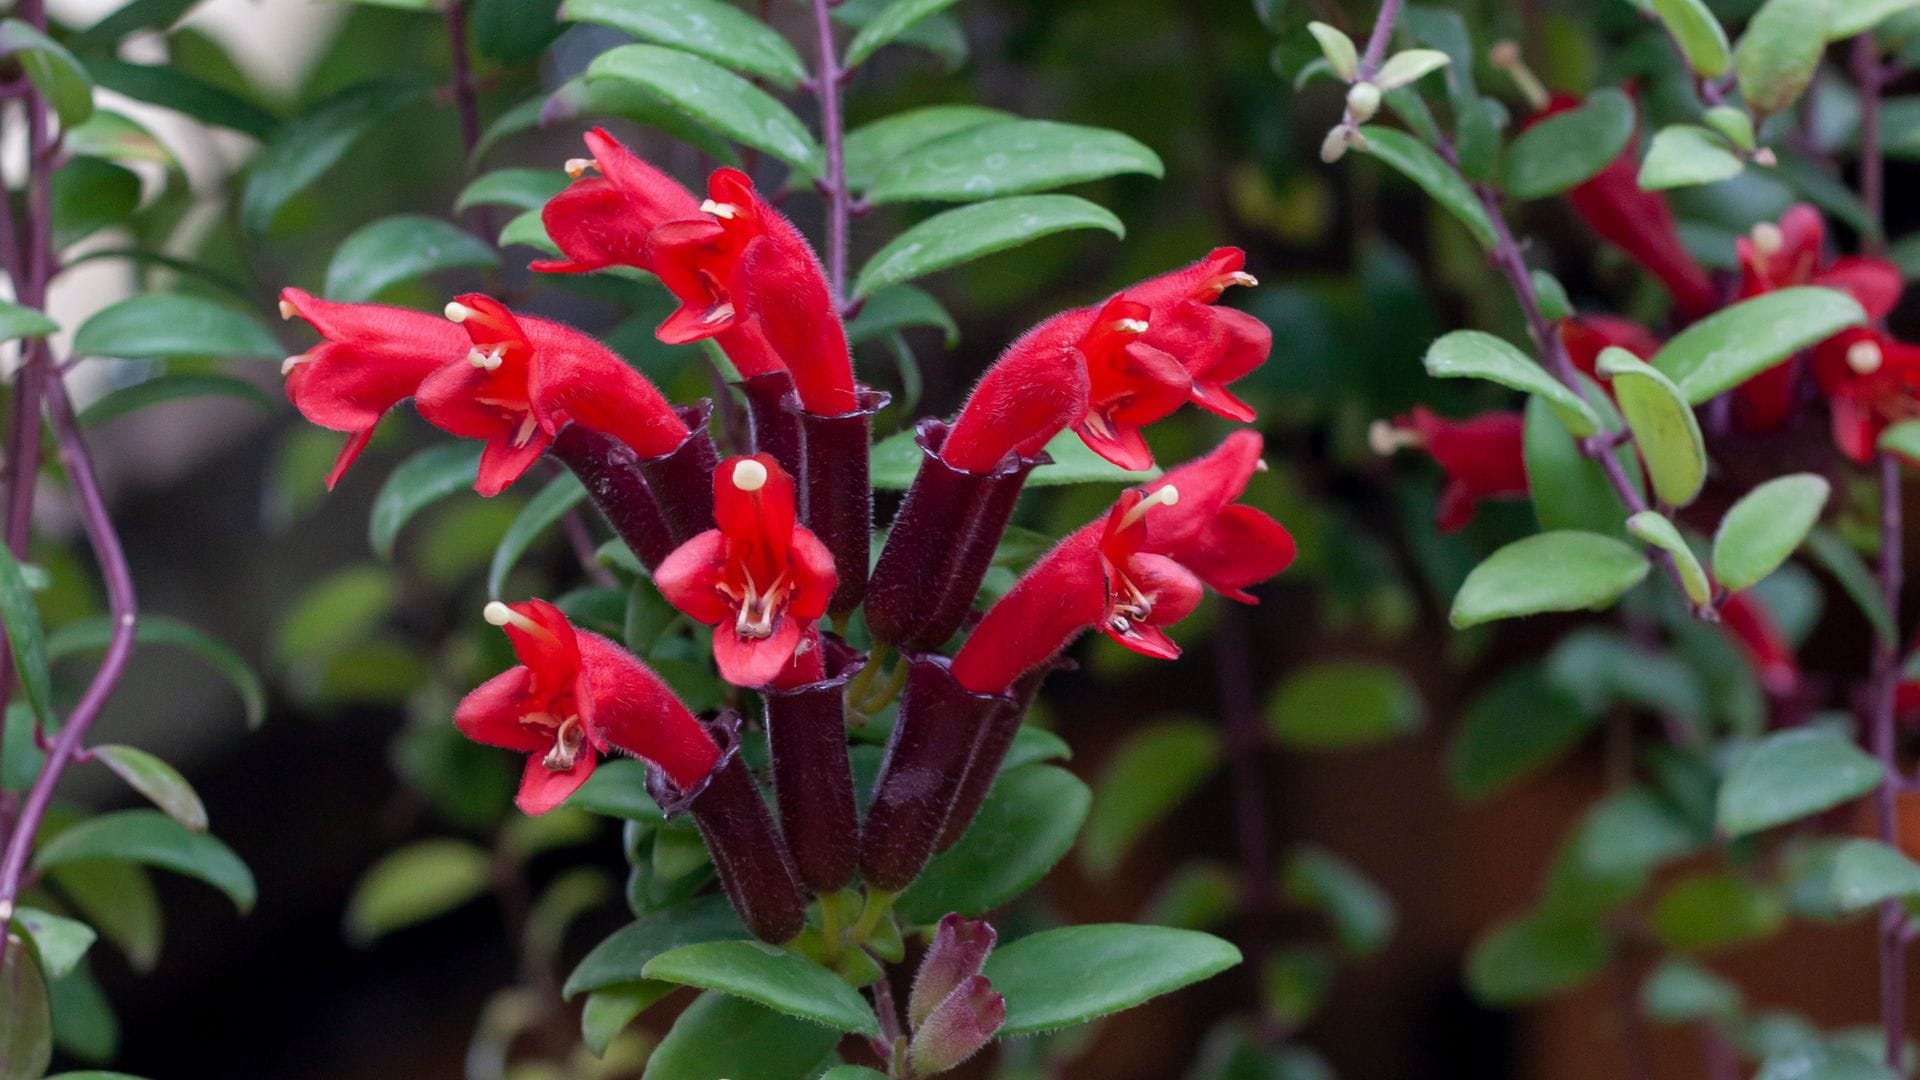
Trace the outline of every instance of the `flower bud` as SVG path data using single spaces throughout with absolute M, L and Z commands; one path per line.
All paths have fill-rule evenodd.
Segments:
M 968 979 L 978 975 L 997 939 L 995 928 L 983 920 L 970 920 L 951 912 L 940 920 L 934 938 L 919 967 L 908 1001 L 908 1019 L 911 1027 L 919 1029 L 935 1009 Z
M 1338 126 L 1329 131 L 1322 144 L 1320 154 L 1322 161 L 1328 164 L 1336 163 L 1344 156 L 1351 145 L 1348 127 Z
M 955 1068 L 989 1043 L 1004 1022 L 1006 1010 L 1004 999 L 984 976 L 975 975 L 965 981 L 937 1006 L 916 1031 L 908 1047 L 908 1061 L 915 1075 L 923 1076 L 936 1074 Z
M 1355 83 L 1350 89 L 1346 101 L 1348 110 L 1355 123 L 1368 123 L 1376 114 L 1381 102 L 1381 92 L 1379 86 L 1366 82 Z

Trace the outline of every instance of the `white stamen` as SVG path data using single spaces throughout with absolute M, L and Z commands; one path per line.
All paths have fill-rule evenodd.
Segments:
M 1756 251 L 1763 257 L 1771 257 L 1784 247 L 1784 236 L 1781 229 L 1776 224 L 1769 222 L 1762 222 L 1754 225 L 1750 232 L 1750 239 Z
M 740 211 L 734 204 L 719 202 L 708 198 L 700 204 L 699 210 L 719 218 L 730 220 Z
M 285 320 L 290 320 L 298 316 L 298 309 L 290 300 L 280 299 L 278 306 L 281 317 Z
M 555 733 L 555 742 L 543 759 L 543 766 L 551 771 L 562 772 L 571 770 L 576 764 L 580 750 L 585 740 L 585 732 L 578 716 L 574 714 L 561 723 Z
M 578 179 L 588 171 L 597 171 L 597 162 L 590 158 L 571 158 L 564 163 L 564 170 L 571 179 Z
M 1862 340 L 1849 347 L 1846 354 L 1847 365 L 1856 373 L 1862 375 L 1869 375 L 1879 370 L 1884 361 L 1883 351 L 1876 341 Z
M 499 369 L 503 362 L 504 345 L 496 345 L 492 350 L 484 351 L 476 347 L 469 352 L 467 359 L 472 366 L 483 370 L 492 371 Z
M 1778 158 L 1773 148 L 1763 146 L 1755 149 L 1750 156 L 1754 163 L 1763 167 L 1775 167 L 1778 163 Z
M 1146 320 L 1126 318 L 1115 321 L 1113 328 L 1119 332 L 1135 334 L 1145 334 L 1149 328 L 1149 324 Z
M 311 357 L 306 354 L 299 354 L 286 357 L 280 369 L 283 377 L 290 374 L 299 364 L 309 361 Z
M 1248 287 L 1258 286 L 1258 279 L 1244 271 L 1236 271 L 1226 275 L 1227 283 Z
M 1369 448 L 1377 455 L 1384 457 L 1390 456 L 1399 450 L 1421 445 L 1421 439 L 1418 433 L 1409 429 L 1397 427 L 1385 419 L 1377 419 L 1369 426 L 1368 437 Z
M 735 316 L 736 308 L 730 303 L 724 303 L 715 306 L 703 315 L 700 321 L 702 325 L 709 325 L 731 319 Z
M 1267 461 L 1263 457 L 1256 459 L 1255 467 L 1256 471 L 1263 473 L 1270 471 L 1270 467 Z
M 1179 491 L 1174 485 L 1168 484 L 1148 494 L 1130 509 L 1120 523 L 1121 531 L 1129 528 L 1141 520 L 1149 510 L 1157 506 L 1175 506 L 1179 500 Z
M 526 446 L 538 428 L 538 420 L 530 411 L 523 419 L 515 435 L 512 445 L 517 448 Z
M 447 303 L 444 309 L 445 317 L 454 323 L 461 323 L 476 313 L 473 309 L 456 301 Z
M 731 475 L 731 480 L 736 489 L 745 492 L 753 492 L 761 490 L 769 479 L 768 471 L 762 463 L 750 458 L 736 462 Z
M 547 631 L 537 622 L 529 617 L 514 610 L 506 604 L 497 600 L 488 602 L 483 609 L 483 617 L 489 624 L 499 627 L 513 626 L 527 632 L 547 637 Z

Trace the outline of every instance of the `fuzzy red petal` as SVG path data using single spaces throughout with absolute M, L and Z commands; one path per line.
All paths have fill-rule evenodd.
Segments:
M 726 539 L 718 529 L 700 533 L 673 551 L 655 570 L 654 581 L 665 599 L 676 608 L 702 624 L 715 625 L 732 617 L 734 609 L 731 602 L 718 589 L 726 559 Z
M 515 802 L 520 810 L 530 816 L 544 814 L 559 806 L 579 788 L 593 772 L 597 763 L 597 755 L 591 748 L 582 746 L 571 768 L 563 771 L 552 770 L 545 765 L 541 756 L 535 755 L 528 758 Z
M 454 722 L 458 730 L 469 739 L 487 745 L 523 752 L 545 752 L 551 743 L 551 738 L 522 724 L 521 719 L 530 708 L 531 674 L 526 666 L 516 666 L 486 681 L 465 696 L 455 708 Z

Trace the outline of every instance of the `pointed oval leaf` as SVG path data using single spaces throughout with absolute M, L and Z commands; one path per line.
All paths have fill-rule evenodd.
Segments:
M 1582 984 L 1605 968 L 1612 950 L 1604 929 L 1590 920 L 1557 918 L 1545 912 L 1524 915 L 1495 926 L 1473 944 L 1466 960 L 1467 983 L 1475 998 L 1486 1005 L 1505 1006 L 1534 1001 Z
M 1350 81 L 1357 77 L 1359 62 L 1358 51 L 1352 39 L 1342 31 L 1324 22 L 1312 21 L 1307 24 L 1308 31 L 1315 38 L 1330 69 L 1343 81 Z
M 1093 798 L 1086 784 L 1061 768 L 1034 765 L 1003 769 L 969 829 L 958 843 L 935 857 L 896 902 L 895 911 L 913 923 L 933 923 L 949 911 L 972 917 L 1009 903 L 1039 882 L 1071 849 Z
M 952 6 L 957 0 L 893 0 L 862 27 L 847 47 L 842 63 L 843 68 L 850 69 L 856 67 L 881 48 L 898 38 L 923 20 Z
M 857 275 L 852 292 L 856 298 L 870 296 L 882 289 L 1027 243 L 1040 237 L 1074 229 L 1101 228 L 1123 238 L 1124 226 L 1112 213 L 1082 198 L 1064 195 L 1037 195 L 1003 198 L 945 211 L 914 225 L 876 252 Z
M 31 907 L 20 907 L 13 913 L 16 928 L 24 928 L 31 939 L 47 976 L 55 980 L 62 979 L 71 972 L 98 937 L 95 931 L 84 922 Z
M 163 813 L 153 810 L 126 810 L 91 818 L 55 836 L 35 853 L 33 864 L 36 869 L 47 870 L 80 860 L 125 860 L 162 868 L 201 879 L 225 893 L 243 913 L 251 909 L 257 895 L 253 875 L 228 846 L 208 834 L 191 832 Z
M 1798 547 L 1818 520 L 1830 495 L 1830 483 L 1818 474 L 1804 473 L 1775 478 L 1753 489 L 1731 507 L 1721 521 L 1714 538 L 1712 560 L 1714 575 L 1722 586 L 1733 592 L 1745 590 L 1771 575 Z
M 581 960 L 567 979 L 561 994 L 568 1000 L 582 993 L 641 980 L 645 965 L 662 953 L 686 944 L 737 939 L 747 932 L 724 896 L 706 895 L 666 909 L 651 912 L 607 937 Z
M 647 981 L 639 981 L 606 988 L 589 994 L 582 1008 L 581 1025 L 583 1042 L 595 1055 L 603 1057 L 614 1038 L 647 1008 L 676 989 L 673 984 Z
M 162 374 L 112 391 L 88 404 L 78 415 L 77 420 L 82 427 L 92 427 L 149 406 L 182 399 L 219 396 L 243 401 L 268 411 L 273 408 L 273 400 L 257 384 L 237 377 L 189 372 Z
M 879 172 L 868 192 L 868 200 L 876 204 L 909 201 L 974 201 L 1041 191 L 1123 174 L 1162 176 L 1165 170 L 1158 156 L 1144 144 L 1118 131 L 1050 121 L 1015 119 L 976 125 L 923 144 L 898 158 Z
M 1873 791 L 1885 775 L 1882 765 L 1843 734 L 1827 727 L 1804 727 L 1775 733 L 1751 745 L 1732 765 L 1718 793 L 1716 816 L 1718 829 L 1730 838 L 1744 836 L 1819 813 Z
M 1446 771 L 1451 788 L 1465 800 L 1478 800 L 1503 792 L 1569 752 L 1599 723 L 1599 713 L 1588 709 L 1564 687 L 1547 677 L 1538 665 L 1524 665 L 1509 672 L 1490 689 L 1469 701 L 1447 756 Z
M 158 895 L 147 871 L 139 865 L 122 861 L 73 862 L 52 870 L 48 875 L 79 915 L 124 953 L 135 971 L 151 971 L 158 961 L 163 939 L 163 918 Z
M 542 208 L 550 199 L 568 186 L 570 181 L 564 172 L 552 169 L 508 168 L 494 171 L 476 178 L 461 191 L 453 205 L 453 212 L 457 215 L 474 206 L 501 205 L 524 211 Z
M 1643 554 L 1618 539 L 1591 533 L 1556 531 L 1525 538 L 1502 547 L 1470 573 L 1455 597 L 1450 615 L 1451 624 L 1462 629 L 1485 622 L 1546 612 L 1597 609 L 1610 603 L 1644 578 L 1651 566 Z
M 274 133 L 282 121 L 267 109 L 222 87 L 193 76 L 171 65 L 133 63 L 109 57 L 90 57 L 84 62 L 90 75 L 99 86 L 134 99 L 175 112 L 210 125 L 227 128 L 264 140 Z
M 364 946 L 395 930 L 415 925 L 453 910 L 487 893 L 491 879 L 491 854 L 467 840 L 430 839 L 408 845 L 386 855 L 367 870 L 356 885 L 345 914 L 345 933 L 350 942 Z
M 258 728 L 265 718 L 267 697 L 263 682 L 247 661 L 230 646 L 188 624 L 163 615 L 142 614 L 136 623 L 135 641 L 142 645 L 162 645 L 184 649 L 196 655 L 227 679 L 241 699 L 248 728 Z M 105 616 L 79 620 L 63 626 L 47 642 L 48 657 L 55 660 L 83 651 L 105 649 L 110 642 L 112 623 Z
M 1635 514 L 1626 521 L 1628 531 L 1637 538 L 1665 552 L 1672 558 L 1688 598 L 1696 605 L 1706 605 L 1711 598 L 1712 588 L 1705 571 L 1678 529 L 1669 519 L 1655 511 L 1649 510 Z
M 1888 900 L 1920 897 L 1920 866 L 1896 849 L 1874 840 L 1855 838 L 1844 841 L 1835 855 L 1831 869 L 1830 885 L 1835 905 L 1842 911 L 1862 911 Z
M 1653 366 L 1671 379 L 1690 403 L 1698 406 L 1808 347 L 1849 327 L 1865 324 L 1866 314 L 1857 301 L 1842 292 L 1816 287 L 1795 287 L 1770 293 L 1739 303 L 1697 322 L 1667 342 L 1653 359 Z
M 1001 110 L 971 104 L 932 105 L 903 111 L 866 124 L 849 133 L 844 143 L 845 171 L 848 184 L 855 191 L 866 191 L 884 169 L 918 148 L 942 138 L 992 122 L 1016 120 L 1016 116 Z
M 783 36 L 762 21 L 721 0 L 648 0 L 643 4 L 627 0 L 565 0 L 558 14 L 563 21 L 596 23 L 617 29 L 649 43 L 677 48 L 747 74 L 762 76 L 784 89 L 791 89 L 808 76 L 804 62 Z
M 1444 52 L 1432 49 L 1409 49 L 1393 55 L 1382 65 L 1373 81 L 1382 91 L 1389 91 L 1410 84 L 1427 74 L 1449 64 L 1452 59 Z
M 452 223 L 423 215 L 403 214 L 375 220 L 356 230 L 338 246 L 327 269 L 324 292 L 329 299 L 344 302 L 368 302 L 390 287 L 432 273 L 459 268 L 489 268 L 499 266 L 499 258 L 491 247 Z
M 1579 444 L 1544 399 L 1530 395 L 1525 408 L 1523 450 L 1529 493 L 1536 521 L 1543 530 L 1571 529 L 1624 537 L 1625 508 L 1600 465 L 1582 453 Z M 1642 488 L 1641 472 L 1633 458 L 1632 447 L 1623 445 L 1613 451 L 1622 464 L 1622 471 L 1636 491 Z M 1596 392 L 1587 399 L 1602 416 L 1603 426 L 1615 430 L 1622 423 L 1603 393 Z
M 118 302 L 88 318 L 74 334 L 73 349 L 77 355 L 99 358 L 145 359 L 182 358 L 280 358 L 286 351 L 272 333 L 252 315 L 204 298 L 174 293 L 143 293 Z
M 1657 497 L 1676 507 L 1690 504 L 1706 482 L 1707 462 L 1703 436 L 1691 407 L 1670 379 L 1623 349 L 1609 347 L 1599 356 L 1597 371 L 1611 380 L 1616 398 L 1644 462 Z
M 1239 963 L 1242 956 L 1234 946 L 1210 934 L 1173 928 L 1098 923 L 1045 931 L 997 948 L 988 959 L 982 972 L 1006 1000 L 1006 1017 L 997 1037 L 1010 1038 L 1052 1030 L 1112 1014 L 1210 977 Z
M 8 301 L 0 301 L 0 341 L 9 341 L 23 338 L 47 336 L 59 332 L 59 324 L 37 310 Z
M 1425 708 L 1417 691 L 1399 669 L 1380 663 L 1345 661 L 1315 664 L 1295 672 L 1274 688 L 1264 707 L 1269 734 L 1285 746 L 1312 749 L 1344 749 L 1371 745 L 1418 730 L 1424 722 Z
M 1832 4 L 1830 13 L 1829 38 L 1836 41 L 1851 37 L 1874 28 L 1895 14 L 1920 8 L 1920 0 L 1846 0 Z
M 50 660 L 38 607 L 21 567 L 4 545 L 0 545 L 0 622 L 12 655 L 14 668 L 36 717 L 43 726 L 50 728 L 55 720 L 52 710 Z
M 1825 51 L 1828 39 L 1830 10 L 1845 6 L 1832 0 L 1768 0 L 1751 19 L 1734 50 L 1734 65 L 1743 98 L 1756 115 L 1764 116 L 1784 110 L 1801 94 L 1812 78 Z
M 1309 844 L 1293 851 L 1281 872 L 1282 885 L 1289 900 L 1323 912 L 1330 918 L 1340 943 L 1351 955 L 1366 955 L 1378 951 L 1391 937 L 1397 920 L 1392 900 L 1381 888 L 1345 860 L 1323 848 Z
M 841 1031 L 879 1038 L 880 1031 L 875 1014 L 858 992 L 835 973 L 796 954 L 758 941 L 718 941 L 684 945 L 656 956 L 644 967 L 645 978 L 704 988 L 742 998 L 776 1011 Z
M 691 53 L 652 45 L 625 45 L 599 55 L 587 69 L 588 80 L 614 79 L 638 85 L 686 117 L 748 147 L 757 149 L 789 163 L 817 169 L 822 152 L 805 125 L 784 105 L 742 77 Z
M 1214 772 L 1222 753 L 1222 741 L 1215 726 L 1198 720 L 1182 719 L 1153 724 L 1133 731 L 1108 761 L 1097 784 L 1079 852 L 1080 861 L 1096 879 L 1110 877 L 1135 840 L 1195 790 Z
M 1444 335 L 1429 347 L 1424 360 L 1427 372 L 1437 378 L 1479 378 L 1544 398 L 1554 408 L 1570 432 L 1581 437 L 1592 435 L 1599 429 L 1599 419 L 1587 403 L 1516 347 L 1491 334 L 1475 330 L 1461 330 Z
M 1744 170 L 1744 162 L 1720 135 L 1703 127 L 1682 124 L 1669 126 L 1656 133 L 1638 174 L 1638 184 L 1643 190 L 1654 191 L 1716 183 L 1738 175 Z
M 377 494 L 369 518 L 369 544 L 381 558 L 390 560 L 399 532 L 412 518 L 427 507 L 475 483 L 481 447 L 468 442 L 440 444 L 417 453 L 395 468 Z
M 532 499 L 509 527 L 494 554 L 488 570 L 488 595 L 497 598 L 508 574 L 534 540 L 586 498 L 587 492 L 575 476 L 569 472 L 558 475 Z
M 1624 93 L 1613 89 L 1604 89 L 1591 94 L 1583 105 L 1541 120 L 1515 138 L 1505 154 L 1502 173 L 1502 190 L 1515 198 L 1534 199 L 1560 194 L 1594 177 L 1618 157 L 1632 141 L 1636 122 L 1634 106 Z
M 86 72 L 67 49 L 30 24 L 19 19 L 0 20 L 0 59 L 14 58 L 54 110 L 63 126 L 70 128 L 84 122 L 94 110 L 92 82 Z
M 1430 148 L 1411 135 L 1391 128 L 1370 125 L 1360 128 L 1362 139 L 1359 149 L 1380 160 L 1416 184 L 1464 225 L 1484 249 L 1491 250 L 1496 246 L 1496 238 L 1486 211 L 1473 189 L 1459 173 Z
M 941 330 L 945 346 L 950 349 L 959 343 L 959 326 L 935 297 L 913 286 L 895 285 L 878 291 L 866 299 L 859 312 L 846 326 L 849 342 L 856 345 L 908 329 L 927 327 Z
M 1691 69 L 1698 75 L 1712 79 L 1721 77 L 1728 71 L 1732 58 L 1731 46 L 1724 28 L 1703 0 L 1650 0 L 1652 8 L 1671 34 Z
M 840 1031 L 780 1013 L 730 995 L 710 992 L 702 994 L 678 1019 L 649 1057 L 641 1080 L 688 1080 L 711 1077 L 732 1080 L 789 1080 L 809 1076 L 843 1037 Z
M 52 1027 L 46 980 L 33 950 L 21 936 L 9 933 L 4 940 L 4 953 L 0 955 L 0 1025 L 0 1080 L 39 1080 L 44 1077 L 52 1056 Z
M 391 116 L 425 99 L 435 84 L 423 75 L 401 75 L 347 87 L 319 102 L 301 116 L 275 129 L 252 163 L 241 201 L 241 220 L 248 232 L 265 232 L 282 208 L 340 161 L 364 137 Z
M 204 805 L 190 783 L 171 766 L 156 756 L 132 746 L 110 744 L 96 747 L 92 751 L 107 767 L 155 805 L 191 832 L 204 832 L 208 825 L 208 816 Z

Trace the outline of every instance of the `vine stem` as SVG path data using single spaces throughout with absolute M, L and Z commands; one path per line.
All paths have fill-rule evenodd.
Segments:
M 1371 81 L 1378 71 L 1385 58 L 1385 54 L 1401 9 L 1403 0 L 1383 0 L 1382 4 L 1361 60 L 1359 81 Z
M 846 72 L 839 65 L 831 19 L 832 0 L 811 0 L 817 35 L 818 65 L 813 85 L 820 105 L 822 132 L 826 156 L 826 173 L 818 185 L 827 199 L 827 266 L 836 308 L 845 309 L 847 291 L 848 234 L 851 211 L 851 200 L 845 174 L 844 121 L 840 98 L 840 86 Z
M 1850 61 L 1860 100 L 1860 160 L 1859 165 L 1861 198 L 1873 227 L 1861 239 L 1867 254 L 1880 255 L 1885 249 L 1884 224 L 1885 184 L 1883 143 L 1881 133 L 1881 99 L 1886 77 L 1872 33 L 1866 31 L 1853 39 Z

